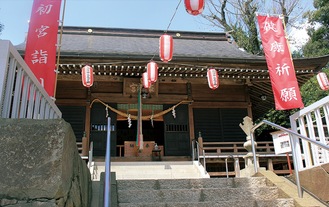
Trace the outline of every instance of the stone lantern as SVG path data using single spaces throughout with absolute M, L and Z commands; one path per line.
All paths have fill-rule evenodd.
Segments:
M 245 161 L 245 169 L 241 170 L 241 177 L 249 177 L 255 174 L 255 172 L 253 160 L 252 143 L 250 135 L 251 131 L 251 130 L 253 127 L 254 126 L 251 118 L 247 116 L 243 118 L 243 123 L 239 125 L 242 130 L 244 131 L 247 136 L 246 137 L 246 141 L 244 144 L 244 148 L 249 152 L 243 157 Z M 257 160 L 256 161 L 257 168 L 259 168 L 259 160 L 257 154 L 256 156 Z M 257 144 L 254 140 L 254 146 L 256 149 L 257 145 Z

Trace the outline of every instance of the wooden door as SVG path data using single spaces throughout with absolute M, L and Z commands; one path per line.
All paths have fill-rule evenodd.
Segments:
M 165 156 L 188 156 L 191 154 L 190 151 L 191 146 L 189 134 L 188 113 L 188 109 L 187 105 L 180 105 L 176 107 L 174 113 L 176 117 L 174 117 L 172 111 L 164 115 L 164 123 L 165 127 L 164 128 L 165 140 L 164 144 L 165 144 L 164 148 Z M 164 105 L 164 109 L 169 109 L 173 105 Z
M 107 119 L 106 115 L 105 106 L 101 104 L 97 103 L 95 103 L 92 108 L 91 111 L 91 131 L 90 136 L 93 143 L 94 149 L 94 155 L 97 156 L 105 156 L 106 152 L 107 132 Z M 109 115 L 111 118 L 111 125 L 113 125 L 114 131 L 111 131 L 111 156 L 116 156 L 116 113 L 115 113 L 110 110 L 108 110 Z M 110 105 L 114 108 L 116 106 Z

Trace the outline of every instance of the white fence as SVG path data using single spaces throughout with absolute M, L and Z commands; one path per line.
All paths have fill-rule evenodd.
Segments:
M 0 118 L 17 118 L 40 119 L 50 119 L 61 118 L 62 114 L 54 102 L 48 95 L 47 93 L 33 74 L 30 69 L 19 54 L 10 41 L 4 40 L 0 40 Z
M 292 130 L 307 137 L 312 140 L 319 142 L 324 145 L 329 146 L 329 127 L 328 129 L 329 121 L 329 96 L 326 97 L 290 116 L 290 119 Z M 312 143 L 310 143 L 304 140 L 294 139 L 294 143 L 296 152 L 296 157 L 299 171 L 317 166 L 325 163 L 329 163 L 329 151 L 322 148 Z

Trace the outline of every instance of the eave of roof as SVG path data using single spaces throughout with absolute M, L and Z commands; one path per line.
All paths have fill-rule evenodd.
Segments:
M 233 43 L 229 42 L 225 33 L 208 33 L 177 31 L 167 31 L 167 34 L 174 35 L 174 58 L 168 63 L 164 63 L 160 61 L 158 56 L 159 38 L 166 31 L 154 30 L 122 29 L 112 28 L 69 27 L 64 27 L 62 39 L 60 58 L 59 75 L 72 74 L 80 74 L 82 65 L 87 62 L 95 65 L 95 74 L 100 75 L 129 76 L 140 77 L 145 70 L 146 64 L 152 59 L 158 62 L 161 76 L 177 77 L 202 78 L 206 77 L 206 68 L 211 67 L 215 67 L 219 72 L 220 79 L 234 79 L 248 85 L 252 108 L 255 118 L 261 117 L 268 109 L 274 107 L 273 95 L 266 62 L 265 57 L 249 54 L 241 50 Z M 299 58 L 293 60 L 298 81 L 300 86 L 304 83 L 318 71 L 325 67 L 329 60 L 329 55 L 326 56 L 313 58 Z M 23 54 L 25 50 L 25 43 L 15 47 Z M 268 97 L 266 102 L 260 102 L 260 95 L 265 95 Z

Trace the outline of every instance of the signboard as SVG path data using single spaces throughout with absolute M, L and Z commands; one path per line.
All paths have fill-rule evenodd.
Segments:
M 274 147 L 275 153 L 276 154 L 288 153 L 291 152 L 291 146 L 289 134 L 285 132 L 279 131 L 271 133 L 273 140 Z

